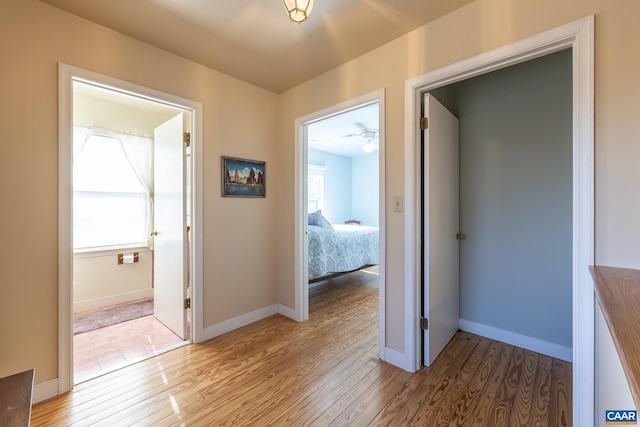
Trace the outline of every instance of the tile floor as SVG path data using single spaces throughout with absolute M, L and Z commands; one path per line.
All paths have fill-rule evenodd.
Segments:
M 74 380 L 76 384 L 117 369 L 150 356 L 177 347 L 185 342 L 182 340 L 153 316 L 147 316 L 108 327 L 80 334 L 74 336 Z

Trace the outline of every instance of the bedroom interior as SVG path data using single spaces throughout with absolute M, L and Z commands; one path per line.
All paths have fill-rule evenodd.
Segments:
M 310 286 L 335 275 L 350 272 L 379 263 L 379 199 L 378 195 L 379 171 L 379 107 L 376 101 L 337 113 L 307 125 L 307 152 L 308 278 Z

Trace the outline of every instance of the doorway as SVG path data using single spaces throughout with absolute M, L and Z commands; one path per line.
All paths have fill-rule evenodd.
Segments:
M 447 182 L 453 186 L 446 194 L 456 194 L 455 221 L 435 247 L 439 255 L 447 243 L 454 246 L 443 262 L 425 264 L 425 271 L 439 279 L 424 285 L 432 294 L 443 278 L 442 267 L 448 259 L 460 266 L 446 283 L 459 281 L 460 297 L 456 297 L 455 320 L 431 319 L 427 296 L 423 316 L 431 320 L 434 327 L 447 323 L 454 324 L 453 332 L 458 329 L 506 342 L 570 362 L 572 344 L 571 327 L 572 163 L 571 50 L 568 49 L 430 91 L 431 104 L 436 103 L 459 119 L 459 151 L 444 171 L 460 171 L 455 177 L 439 176 L 443 172 L 426 168 L 427 164 L 449 164 L 430 152 L 433 144 L 443 143 L 441 135 L 437 140 L 427 136 L 443 126 L 447 119 L 429 110 L 429 127 L 425 132 L 425 169 L 437 183 L 433 187 L 425 181 L 424 200 L 435 198 Z M 453 212 L 437 217 L 433 228 L 441 234 L 443 218 L 454 219 Z M 438 237 L 425 222 L 424 233 L 431 241 Z M 447 204 L 440 200 L 431 210 L 444 208 Z M 445 146 L 458 145 L 457 137 L 454 143 L 448 142 Z M 430 337 L 434 331 L 428 330 L 423 333 Z M 431 359 L 444 347 L 440 345 Z M 435 254 L 425 246 L 425 253 Z
M 189 123 L 189 112 L 95 85 L 89 82 L 73 81 L 73 243 L 74 381 L 78 383 L 172 348 L 189 340 L 189 335 L 181 319 L 184 315 L 182 308 L 168 303 L 173 298 L 179 301 L 184 281 L 182 270 L 183 246 L 180 239 L 168 246 L 164 238 L 171 226 L 181 231 L 188 219 L 184 211 L 184 203 L 164 196 L 169 191 L 181 194 L 188 184 L 184 179 L 184 167 L 189 161 L 189 147 L 183 148 L 184 123 Z M 173 223 L 162 223 L 166 217 Z M 157 229 L 163 229 L 162 235 L 157 235 Z
M 419 186 L 417 173 L 420 169 L 420 164 L 416 162 L 416 151 L 421 137 L 418 124 L 422 94 L 436 88 L 569 48 L 572 49 L 573 168 L 572 187 L 572 309 L 573 363 L 573 411 L 577 425 L 592 425 L 594 414 L 594 297 L 592 283 L 588 268 L 594 261 L 594 205 L 593 110 L 594 88 L 593 84 L 594 18 L 591 16 L 524 40 L 413 79 L 406 83 L 407 112 L 409 119 L 405 130 L 406 182 L 407 187 L 405 224 L 409 230 L 405 244 L 405 291 L 408 296 L 405 307 L 407 338 L 405 342 L 406 365 L 408 370 L 414 371 L 420 368 L 420 341 L 418 324 L 420 281 L 419 263 L 420 241 L 412 236 L 420 232 Z
M 349 191 L 334 190 L 343 195 L 345 201 L 331 204 L 327 213 L 330 221 L 343 223 L 337 227 L 350 226 L 360 233 L 366 228 L 374 229 L 377 236 L 377 252 L 374 256 L 378 264 L 378 276 L 380 325 L 384 323 L 385 219 L 384 202 L 385 198 L 384 109 L 384 91 L 380 90 L 295 120 L 296 122 L 296 176 L 295 201 L 296 211 L 295 240 L 296 244 L 295 259 L 295 297 L 294 318 L 300 322 L 309 319 L 309 280 L 333 272 L 333 266 L 325 269 L 314 265 L 310 272 L 309 261 L 310 254 L 309 241 L 309 216 L 320 211 L 317 197 L 309 197 L 309 176 L 313 178 L 324 173 L 322 168 L 334 161 L 321 152 L 323 145 L 335 145 L 352 153 L 339 156 L 350 165 L 349 177 L 350 187 Z M 342 272 L 361 267 L 347 260 L 337 271 Z M 354 169 L 361 170 L 355 175 L 367 175 L 374 183 L 368 187 L 365 179 L 352 179 Z M 323 138 L 323 133 L 333 127 L 337 133 L 332 144 L 331 137 Z M 384 351 L 384 328 L 380 327 L 380 354 Z M 373 264 L 370 259 L 365 257 L 364 264 Z M 341 180 L 338 176 L 335 186 L 339 188 Z M 378 194 L 366 194 L 367 189 Z
M 199 154 L 201 127 L 201 104 L 192 102 L 60 63 L 60 182 L 69 182 L 68 188 L 60 186 L 59 311 L 59 394 L 70 390 L 74 382 L 74 312 L 103 308 L 118 309 L 152 301 L 152 314 L 129 321 L 152 320 L 145 338 L 155 335 L 158 340 L 147 345 L 147 354 L 141 354 L 141 343 L 130 342 L 130 353 L 125 361 L 136 360 L 197 339 L 202 329 L 198 304 L 202 289 L 201 238 L 193 232 L 201 229 L 201 161 Z M 170 341 L 158 338 L 166 329 L 174 339 Z M 101 173 L 91 174 L 102 166 L 107 165 Z
M 310 294 L 322 287 L 334 289 L 337 295 L 349 293 L 339 283 L 358 281 L 356 271 L 368 272 L 371 285 L 377 287 L 379 256 L 379 133 L 379 106 L 376 101 L 350 109 L 305 125 L 307 138 L 307 191 L 308 235 L 307 257 Z M 342 281 L 334 280 L 339 276 L 344 276 Z M 309 316 L 313 317 L 315 313 L 310 312 Z

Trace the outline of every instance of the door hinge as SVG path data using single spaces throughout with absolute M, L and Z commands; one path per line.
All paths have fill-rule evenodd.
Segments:
M 190 132 L 184 132 L 183 135 L 183 140 L 186 145 L 186 147 L 190 147 L 191 138 L 190 136 Z
M 186 298 L 184 301 L 184 308 L 185 310 L 191 308 L 191 300 L 190 298 Z
M 457 233 L 456 235 L 456 239 L 459 240 L 463 240 L 465 239 L 465 235 L 461 233 Z
M 420 317 L 420 326 L 421 330 L 428 330 L 428 319 L 424 318 L 425 317 Z
M 427 130 L 428 128 L 428 117 L 422 117 L 420 121 L 420 130 Z

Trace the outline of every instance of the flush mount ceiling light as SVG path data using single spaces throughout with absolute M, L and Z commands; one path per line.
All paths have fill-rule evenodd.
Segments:
M 357 133 L 357 135 L 371 143 L 373 141 L 377 138 L 378 134 L 378 131 L 373 129 L 363 129 L 363 130 Z
M 291 21 L 297 23 L 301 23 L 307 20 L 312 9 L 314 4 L 314 0 L 283 0 L 284 5 L 288 15 Z
M 369 153 L 373 151 L 376 147 L 374 143 L 372 142 L 366 142 L 362 147 L 363 151 L 364 151 L 367 153 Z
M 365 143 L 362 145 L 362 149 L 367 153 L 369 153 L 378 148 L 377 143 L 378 131 L 371 129 L 364 129 L 356 134 L 364 139 Z

